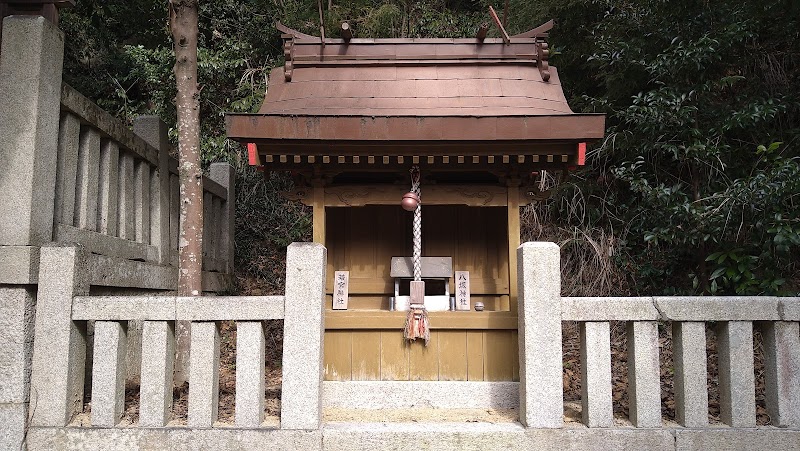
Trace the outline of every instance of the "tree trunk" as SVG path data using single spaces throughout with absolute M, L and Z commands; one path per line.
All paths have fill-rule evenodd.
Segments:
M 198 0 L 170 0 L 170 25 L 173 37 L 176 60 L 174 68 L 177 87 L 177 95 L 176 99 L 179 145 L 180 218 L 178 296 L 196 296 L 202 294 L 202 242 L 203 220 L 203 195 L 200 150 L 199 90 L 197 78 L 198 10 Z
M 180 209 L 179 245 L 178 296 L 197 296 L 202 294 L 202 244 L 203 222 L 203 195 L 200 150 L 199 91 L 197 76 L 198 10 L 198 0 L 170 0 L 170 23 L 176 60 L 174 68 L 177 88 L 176 100 L 179 144 L 178 149 L 179 161 Z M 176 326 L 176 352 L 174 382 L 177 387 L 189 380 L 190 330 L 190 321 L 177 321 Z

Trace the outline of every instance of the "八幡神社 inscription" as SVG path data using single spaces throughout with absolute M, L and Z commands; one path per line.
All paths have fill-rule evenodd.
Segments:
M 465 310 L 467 311 L 471 309 L 470 302 L 470 290 L 469 271 L 455 271 L 455 290 L 456 310 Z

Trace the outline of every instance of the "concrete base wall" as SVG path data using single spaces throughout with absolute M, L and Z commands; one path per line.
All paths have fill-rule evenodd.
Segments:
M 342 423 L 326 425 L 322 430 L 312 431 L 268 429 L 235 430 L 231 429 L 195 430 L 184 428 L 145 429 L 34 428 L 29 432 L 28 445 L 30 450 L 98 449 L 111 450 L 217 449 L 224 450 L 264 449 L 277 450 L 414 450 L 540 450 L 657 450 L 672 451 L 759 450 L 782 451 L 796 450 L 800 445 L 800 431 L 768 427 L 751 429 L 708 428 L 704 429 L 638 429 L 628 428 L 590 429 L 580 426 L 557 429 L 527 429 L 517 424 L 460 423 Z

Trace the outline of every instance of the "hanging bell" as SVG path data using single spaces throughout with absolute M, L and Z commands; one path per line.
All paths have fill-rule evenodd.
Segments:
M 401 203 L 402 208 L 407 211 L 413 211 L 416 209 L 420 202 L 419 196 L 413 192 L 409 192 L 405 194 L 404 193 Z

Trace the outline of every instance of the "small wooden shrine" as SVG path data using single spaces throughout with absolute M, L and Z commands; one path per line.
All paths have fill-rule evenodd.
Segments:
M 227 115 L 227 136 L 248 144 L 250 164 L 272 171 L 292 171 L 297 182 L 291 197 L 313 207 L 313 238 L 328 248 L 325 366 L 327 380 L 518 380 L 516 250 L 520 243 L 520 207 L 547 195 L 547 187 L 572 168 L 584 164 L 586 143 L 604 137 L 604 115 L 573 113 L 566 102 L 556 69 L 548 64 L 548 32 L 551 22 L 522 34 L 497 38 L 485 38 L 485 27 L 472 39 L 354 39 L 345 25 L 340 39 L 313 37 L 279 25 L 284 40 L 285 66 L 272 71 L 267 95 L 259 113 Z M 406 312 L 393 310 L 408 293 L 409 268 L 396 258 L 412 256 L 412 214 L 399 206 L 411 186 L 411 168 L 419 170 L 422 212 L 422 255 L 450 265 L 430 269 L 425 296 L 469 296 L 464 312 L 439 307 L 430 312 L 431 339 L 428 345 L 404 342 L 402 331 Z M 482 302 L 483 311 L 473 308 Z

